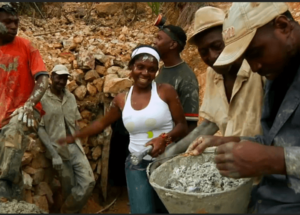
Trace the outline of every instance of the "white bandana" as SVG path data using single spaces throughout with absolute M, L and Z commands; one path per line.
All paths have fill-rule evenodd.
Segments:
M 158 63 L 159 63 L 160 59 L 159 55 L 154 49 L 147 47 L 140 47 L 142 48 L 138 48 L 133 51 L 131 55 L 131 58 L 134 58 L 136 55 L 141 54 L 149 54 L 156 58 Z

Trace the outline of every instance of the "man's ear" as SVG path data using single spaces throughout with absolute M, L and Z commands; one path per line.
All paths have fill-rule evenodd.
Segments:
M 274 25 L 275 29 L 279 30 L 281 33 L 286 34 L 290 34 L 294 28 L 294 26 L 290 20 L 285 16 L 283 15 L 279 15 L 281 16 L 276 17 L 274 21 Z
M 178 42 L 174 41 L 172 41 L 171 44 L 170 49 L 173 50 L 177 49 L 178 45 Z

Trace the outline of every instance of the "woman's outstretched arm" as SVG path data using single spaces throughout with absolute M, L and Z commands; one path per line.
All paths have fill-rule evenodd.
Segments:
M 108 111 L 104 116 L 104 117 L 100 119 L 98 118 L 93 122 L 86 127 L 76 132 L 73 136 L 69 135 L 65 138 L 60 139 L 56 142 L 59 144 L 68 143 L 72 143 L 74 142 L 76 138 L 82 138 L 96 134 L 102 132 L 103 130 L 114 122 L 118 120 L 122 115 L 122 111 L 121 110 L 124 106 L 120 107 L 122 102 L 121 102 L 124 98 L 124 94 L 122 93 L 123 94 L 118 94 L 113 100 Z

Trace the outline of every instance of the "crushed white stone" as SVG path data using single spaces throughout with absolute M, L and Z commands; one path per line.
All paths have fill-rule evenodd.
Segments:
M 13 201 L 4 202 L 0 202 L 0 214 L 46 214 L 46 212 L 45 212 L 39 208 L 34 204 L 26 203 L 28 202 L 23 201 L 11 200 Z
M 214 193 L 224 191 L 228 191 L 240 185 L 244 182 L 244 179 L 234 179 L 221 176 L 221 175 L 216 167 L 215 163 L 209 162 L 201 164 L 196 163 L 190 167 L 184 166 L 175 167 L 164 187 L 168 189 L 176 190 L 178 191 L 192 193 Z

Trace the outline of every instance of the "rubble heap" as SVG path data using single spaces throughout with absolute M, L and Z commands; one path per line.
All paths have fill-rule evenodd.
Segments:
M 184 165 L 176 167 L 174 169 L 166 183 L 164 188 L 190 193 L 215 193 L 225 191 L 229 191 L 239 186 L 244 183 L 244 179 L 234 179 L 222 176 L 217 168 L 215 163 L 207 162 L 202 164 L 196 163 L 189 167 Z
M 26 38 L 38 48 L 49 72 L 57 64 L 62 64 L 69 68 L 71 76 L 68 82 L 68 88 L 76 97 L 79 110 L 83 118 L 80 122 L 80 128 L 85 127 L 99 115 L 103 116 L 111 100 L 116 94 L 129 88 L 132 83 L 128 76 L 130 72 L 127 67 L 130 56 L 131 50 L 139 44 L 152 44 L 157 28 L 152 25 L 156 17 L 146 3 L 96 2 L 65 2 L 61 3 L 47 3 L 47 19 L 39 19 L 34 17 L 20 16 L 19 36 Z M 61 197 L 57 192 L 60 186 L 59 182 L 54 176 L 51 161 L 45 157 L 45 148 L 36 135 L 32 134 L 29 138 L 30 142 L 22 160 L 22 167 L 25 185 L 25 194 L 27 202 L 36 204 L 40 208 L 48 212 L 50 208 L 61 201 Z M 106 197 L 107 185 L 109 146 L 111 131 L 108 127 L 103 133 L 82 140 L 83 147 L 92 167 L 97 182 L 96 187 L 102 190 L 102 195 Z M 200 87 L 200 98 L 203 98 L 206 72 L 206 66 L 201 60 L 195 47 L 187 45 L 182 54 L 183 59 L 189 64 L 194 71 L 198 79 Z M 299 16 L 299 3 L 288 3 L 292 9 L 292 13 L 298 20 Z M 193 29 L 193 22 L 184 28 L 190 36 Z M 215 5 L 227 9 L 231 3 L 215 3 Z M 167 18 L 167 25 L 172 20 Z M 171 2 L 163 4 L 174 4 Z
M 71 76 L 66 86 L 75 96 L 82 119 L 79 123 L 80 128 L 85 127 L 98 116 L 102 117 L 106 111 L 113 97 L 120 92 L 128 90 L 133 83 L 128 77 L 130 72 L 127 67 L 132 49 L 139 44 L 151 44 L 155 35 L 156 27 L 150 27 L 156 17 L 151 15 L 151 10 L 146 3 L 138 3 L 137 11 L 138 15 L 130 26 L 120 25 L 124 19 L 123 13 L 133 10 L 127 3 L 96 3 L 89 16 L 89 25 L 84 17 L 87 11 L 82 8 L 85 3 L 64 3 L 61 18 L 56 17 L 45 19 L 35 19 L 25 16 L 21 16 L 18 36 L 24 37 L 32 42 L 34 46 L 38 48 L 49 72 L 57 64 L 63 64 L 69 69 Z M 46 149 L 36 135 L 32 133 L 30 141 L 22 161 L 22 166 L 25 185 L 25 191 L 26 201 L 35 204 L 43 210 L 48 212 L 58 198 L 53 197 L 60 186 L 59 181 L 55 178 L 51 162 L 45 156 Z M 82 144 L 93 171 L 96 182 L 96 187 L 100 188 L 105 199 L 106 196 L 109 148 L 111 129 L 107 128 L 103 133 L 83 139 Z M 56 9 L 53 5 L 52 14 Z M 119 4 L 119 8 L 114 4 Z
M 24 201 L 17 202 L 19 201 L 16 200 L 14 200 L 10 202 L 0 202 L 0 214 L 39 214 L 46 214 L 46 212 L 45 212 L 35 205 L 33 204 L 28 203 Z

